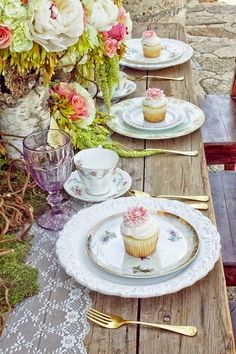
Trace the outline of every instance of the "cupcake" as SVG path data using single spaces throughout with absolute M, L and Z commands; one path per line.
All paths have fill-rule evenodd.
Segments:
M 150 30 L 148 31 L 143 32 L 141 42 L 144 56 L 150 58 L 154 58 L 160 56 L 161 52 L 161 43 L 160 38 L 158 38 L 155 32 L 155 31 Z
M 143 110 L 144 120 L 148 122 L 155 123 L 162 122 L 165 118 L 167 109 L 166 98 L 162 90 L 161 90 L 157 88 L 150 88 L 146 91 L 145 96 L 143 102 Z
M 123 220 L 120 227 L 126 250 L 129 255 L 137 257 L 146 257 L 150 255 L 155 252 L 158 238 L 159 234 L 158 229 L 158 224 L 155 218 L 149 214 L 146 208 L 142 207 L 131 207 L 123 216 Z

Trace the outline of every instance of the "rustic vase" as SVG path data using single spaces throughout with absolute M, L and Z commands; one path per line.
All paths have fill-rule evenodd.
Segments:
M 1 106 L 0 111 L 0 131 L 7 134 L 12 135 L 10 134 L 24 137 L 33 132 L 44 129 L 48 129 L 50 122 L 50 115 L 47 102 L 48 96 L 48 89 L 44 86 L 37 86 L 28 93 L 28 94 L 18 100 L 16 105 L 13 107 L 6 105 Z M 23 147 L 22 143 L 23 139 L 21 138 L 2 135 L 2 139 L 4 142 L 8 142 L 12 144 L 18 148 L 22 153 Z M 10 145 L 6 143 L 4 144 L 10 158 L 14 159 L 22 157 L 22 154 Z

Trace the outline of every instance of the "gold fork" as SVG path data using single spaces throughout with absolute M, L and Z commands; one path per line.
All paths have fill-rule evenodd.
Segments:
M 197 332 L 197 328 L 194 326 L 178 326 L 161 324 L 149 323 L 140 321 L 136 321 L 126 320 L 119 316 L 106 314 L 91 308 L 92 309 L 89 309 L 86 315 L 88 319 L 97 324 L 103 327 L 111 329 L 115 329 L 121 327 L 122 325 L 129 324 L 140 324 L 157 328 L 181 334 L 188 336 L 194 336 Z
M 156 195 L 158 196 L 153 196 L 153 198 L 164 198 L 182 200 L 197 201 L 204 202 L 208 202 L 209 200 L 209 196 L 205 195 L 186 196 L 180 195 Z M 129 190 L 129 194 L 136 196 L 150 197 L 150 194 L 142 191 L 136 190 Z
M 160 80 L 164 80 L 179 81 L 183 81 L 185 78 L 183 76 L 179 77 L 171 77 L 155 75 L 145 75 L 140 77 L 130 76 L 132 75 L 127 75 L 127 79 L 131 80 L 132 81 L 140 81 L 146 78 L 148 78 Z

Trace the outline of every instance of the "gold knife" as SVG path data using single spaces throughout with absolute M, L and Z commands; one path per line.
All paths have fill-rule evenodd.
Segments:
M 183 200 L 196 201 L 205 202 L 209 201 L 209 196 L 205 195 L 184 196 L 182 195 L 159 195 L 157 196 L 151 196 L 154 198 L 165 198 L 170 199 Z M 137 196 L 142 196 L 151 197 L 150 194 L 142 191 L 135 190 L 131 190 L 128 192 L 132 195 Z
M 155 75 L 146 76 L 145 74 L 145 76 L 137 77 L 129 75 L 127 75 L 127 79 L 131 80 L 132 81 L 140 81 L 146 78 L 154 79 L 159 80 L 164 80 L 179 81 L 183 81 L 184 79 L 184 77 L 183 76 L 179 77 L 171 77 Z

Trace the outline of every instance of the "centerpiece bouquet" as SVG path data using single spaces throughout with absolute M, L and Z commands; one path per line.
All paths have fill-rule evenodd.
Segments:
M 120 0 L 1 0 L 0 7 L 0 131 L 14 133 L 18 130 L 18 135 L 25 135 L 33 130 L 46 127 L 49 121 L 49 113 L 47 103 L 47 86 L 59 68 L 70 74 L 69 81 L 77 81 L 88 88 L 90 81 L 95 81 L 103 93 L 104 99 L 108 110 L 113 88 L 119 83 L 119 59 L 125 51 L 124 39 L 130 33 L 132 26 L 129 14 L 124 9 Z M 19 124 L 15 121 L 19 117 Z M 34 117 L 34 123 L 30 123 Z

